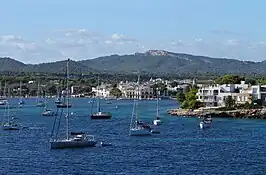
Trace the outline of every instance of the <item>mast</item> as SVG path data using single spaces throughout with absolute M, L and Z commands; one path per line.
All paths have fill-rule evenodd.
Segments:
M 99 113 L 100 111 L 100 105 L 99 92 L 99 75 L 98 73 L 97 87 L 97 109 Z
M 11 94 L 10 90 L 11 90 L 9 86 L 8 88 L 8 98 L 12 97 L 11 96 Z
M 10 111 L 9 102 L 7 102 L 7 107 L 8 113 L 7 111 L 8 115 L 8 123 L 10 123 Z
M 70 59 L 68 57 L 67 64 L 67 83 L 66 81 L 67 85 L 67 89 L 66 87 L 67 93 L 67 109 L 66 124 L 66 137 L 68 141 L 69 138 L 69 112 L 70 114 L 69 107 L 69 81 L 68 83 L 69 77 L 69 63 Z
M 20 99 L 21 99 L 22 93 L 22 82 L 20 80 L 20 93 L 19 91 L 20 95 Z
M 159 92 L 157 87 L 157 108 L 156 119 L 158 119 L 159 115 Z
M 37 96 L 36 101 L 38 104 L 39 98 L 40 84 L 38 80 L 37 91 Z
M 135 112 L 136 116 L 136 120 L 137 122 L 139 118 L 138 113 L 138 109 L 137 111 L 138 107 L 138 101 L 140 97 L 140 74 L 138 74 L 137 89 L 137 94 L 136 103 Z
M 7 82 L 5 80 L 4 93 L 5 94 L 3 94 L 6 99 L 6 94 Z
M 0 97 L 2 97 L 2 81 L 0 81 Z

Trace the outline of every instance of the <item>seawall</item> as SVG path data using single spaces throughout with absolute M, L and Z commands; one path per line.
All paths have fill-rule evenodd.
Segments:
M 199 117 L 211 115 L 214 119 L 215 117 L 224 118 L 242 118 L 261 119 L 266 119 L 266 108 L 262 108 L 264 109 L 242 109 L 226 111 L 207 110 L 206 111 L 200 110 L 196 110 L 178 109 L 172 109 L 167 111 L 169 115 L 183 117 Z

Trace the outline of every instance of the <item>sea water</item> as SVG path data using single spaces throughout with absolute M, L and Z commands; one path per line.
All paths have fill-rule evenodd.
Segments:
M 106 104 L 103 99 L 101 105 L 103 111 L 112 112 L 113 116 L 111 120 L 90 120 L 90 116 L 92 104 L 87 103 L 91 99 L 81 98 L 71 99 L 72 106 L 70 120 L 70 131 L 84 131 L 95 136 L 98 142 L 112 143 L 112 146 L 106 147 L 85 148 L 52 150 L 50 148 L 49 140 L 54 119 L 53 117 L 48 117 L 40 116 L 41 109 L 36 106 L 36 99 L 26 99 L 24 107 L 10 110 L 16 115 L 15 120 L 24 127 L 18 131 L 1 131 L 0 146 L 0 174 L 86 174 L 130 174 L 134 175 L 139 174 L 183 174 L 224 174 L 266 174 L 266 120 L 252 120 L 214 119 L 211 129 L 200 130 L 198 126 L 200 120 L 196 118 L 181 118 L 167 115 L 167 110 L 179 106 L 174 100 L 160 100 L 160 113 L 163 123 L 160 127 L 162 133 L 145 137 L 129 137 L 129 130 L 133 101 L 129 100 L 113 100 L 111 104 Z M 156 114 L 156 101 L 141 100 L 139 106 L 138 112 L 141 119 L 151 124 Z M 65 117 L 62 117 L 61 137 L 65 136 Z M 49 99 L 48 108 L 56 110 L 54 100 Z M 13 99 L 11 103 L 15 104 L 19 101 Z M 0 113 L 3 119 L 4 109 Z

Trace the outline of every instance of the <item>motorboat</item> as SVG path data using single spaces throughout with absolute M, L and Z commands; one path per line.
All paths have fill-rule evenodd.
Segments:
M 45 105 L 45 102 L 41 101 L 39 101 L 36 106 L 39 107 L 45 107 L 46 103 Z
M 199 127 L 202 129 L 206 128 L 210 128 L 212 123 L 212 119 L 209 115 L 209 117 L 205 118 L 207 117 L 201 118 L 200 124 L 199 122 Z
M 109 143 L 100 142 L 101 147 L 112 146 L 112 145 L 113 144 Z
M 40 114 L 43 116 L 55 116 L 55 112 L 54 112 L 50 109 L 46 109 L 45 111 Z
M 0 105 L 6 105 L 7 104 L 7 100 L 5 99 L 0 99 Z
M 11 122 L 7 122 L 9 123 L 5 123 L 3 126 L 3 130 L 19 130 L 19 125 L 15 123 Z

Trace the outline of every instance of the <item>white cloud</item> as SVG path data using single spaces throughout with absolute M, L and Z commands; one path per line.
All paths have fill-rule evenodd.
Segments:
M 84 29 L 71 29 L 69 30 L 61 29 L 59 30 L 55 30 L 54 35 L 49 37 L 42 42 L 36 42 L 30 41 L 25 38 L 19 36 L 11 35 L 0 36 L 0 56 L 9 56 L 26 63 L 33 63 L 46 62 L 66 59 L 67 57 L 71 57 L 72 59 L 77 60 L 92 58 L 113 54 L 129 54 L 137 52 L 143 52 L 150 49 L 162 49 L 174 52 L 178 52 L 216 57 L 222 57 L 235 58 L 245 60 L 264 60 L 266 57 L 266 41 L 255 41 L 241 40 L 241 38 L 213 39 L 212 40 L 204 38 L 197 37 L 193 40 L 186 39 L 166 40 L 165 41 L 159 40 L 145 41 L 139 40 L 121 33 L 115 33 L 106 35 Z

